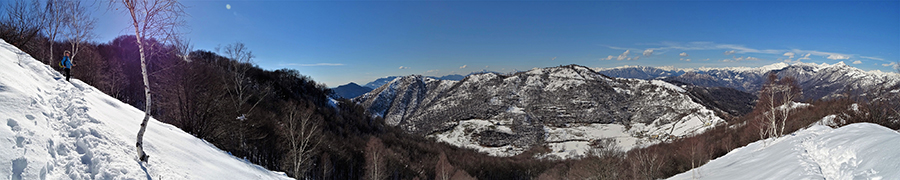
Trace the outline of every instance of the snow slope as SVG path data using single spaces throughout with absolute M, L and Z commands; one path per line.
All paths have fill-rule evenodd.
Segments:
M 900 177 L 900 133 L 879 125 L 868 123 L 857 123 L 834 129 L 827 126 L 816 125 L 775 140 L 771 139 L 755 142 L 741 148 L 736 149 L 721 157 L 693 170 L 676 175 L 668 179 L 823 179 L 896 179 Z
M 135 140 L 143 112 L 117 100 L 76 79 L 66 83 L 64 76 L 4 41 L 0 41 L 0 124 L 6 124 L 0 127 L 0 179 L 191 179 L 290 179 L 282 173 L 274 172 L 232 156 L 203 140 L 198 139 L 174 126 L 151 119 L 144 138 L 145 150 L 150 156 L 149 163 L 140 163 L 135 158 Z M 79 72 L 76 66 L 73 71 Z

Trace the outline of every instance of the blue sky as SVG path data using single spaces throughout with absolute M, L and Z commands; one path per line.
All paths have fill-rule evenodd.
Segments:
M 211 50 L 218 45 L 242 42 L 256 55 L 255 62 L 264 69 L 292 68 L 332 87 L 352 82 L 365 83 L 384 76 L 418 74 L 438 76 L 485 70 L 503 72 L 561 65 L 576 64 L 592 67 L 616 67 L 626 65 L 692 67 L 760 66 L 780 62 L 844 63 L 866 70 L 892 71 L 891 66 L 900 59 L 900 2 L 896 1 L 729 1 L 723 2 L 701 1 L 595 1 L 589 2 L 561 1 L 516 2 L 508 1 L 457 1 L 451 2 L 359 1 L 184 1 L 188 7 L 187 34 L 197 49 Z M 124 13 L 99 11 L 94 14 L 100 18 L 97 41 L 106 42 L 121 34 L 131 34 Z

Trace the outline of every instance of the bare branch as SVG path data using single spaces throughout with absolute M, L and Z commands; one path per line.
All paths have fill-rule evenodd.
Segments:
M 80 1 L 66 1 L 64 5 L 65 7 L 64 15 L 66 19 L 67 32 L 65 34 L 71 46 L 72 55 L 71 57 L 73 62 L 79 51 L 81 44 L 96 37 L 96 36 L 93 32 L 97 19 L 92 17 L 89 10 L 87 10 L 88 7 Z

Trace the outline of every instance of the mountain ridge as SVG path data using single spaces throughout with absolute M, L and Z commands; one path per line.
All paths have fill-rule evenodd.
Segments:
M 590 148 L 589 143 L 601 139 L 615 139 L 625 150 L 635 147 L 659 142 L 671 136 L 682 136 L 690 134 L 724 121 L 702 105 L 692 101 L 685 89 L 659 80 L 620 79 L 608 77 L 584 66 L 568 65 L 548 68 L 537 68 L 508 75 L 493 73 L 473 74 L 460 81 L 439 80 L 418 75 L 400 77 L 370 92 L 354 99 L 375 116 L 384 117 L 386 124 L 399 127 L 410 133 L 426 136 L 458 146 L 478 149 L 493 155 L 502 156 L 515 155 L 533 146 L 548 146 L 556 151 L 545 156 L 553 158 L 575 158 L 584 156 Z M 604 129 L 617 129 L 611 133 L 600 132 Z
M 841 61 L 833 64 L 796 63 L 790 64 L 781 62 L 759 67 L 697 68 L 693 69 L 662 68 L 638 66 L 628 66 L 616 68 L 594 68 L 600 73 L 615 77 L 629 78 L 638 77 L 642 79 L 658 79 L 666 81 L 708 87 L 727 87 L 754 94 L 759 90 L 764 82 L 767 73 L 776 73 L 779 77 L 789 76 L 794 77 L 803 90 L 805 99 L 810 100 L 814 99 L 843 97 L 842 92 L 864 92 L 880 88 L 891 90 L 900 87 L 900 74 L 891 72 L 871 71 L 865 71 L 845 64 Z M 638 76 L 646 73 L 649 76 Z

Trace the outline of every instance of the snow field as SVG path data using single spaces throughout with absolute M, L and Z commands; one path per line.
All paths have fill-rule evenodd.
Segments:
M 61 74 L 5 42 L 0 42 L 0 120 L 5 126 L 0 127 L 0 176 L 9 179 L 234 179 L 290 179 L 282 173 L 276 173 L 237 158 L 173 126 L 151 119 L 145 137 L 145 150 L 151 156 L 148 164 L 141 163 L 135 159 L 135 137 L 144 113 L 107 95 L 77 79 L 67 82 Z
M 727 154 L 693 170 L 676 175 L 668 179 L 894 179 L 900 177 L 900 149 L 900 133 L 876 124 L 866 123 L 856 123 L 835 129 L 817 124 L 810 127 L 776 139 L 761 140 L 731 151 Z
M 448 131 L 434 134 L 427 137 L 433 138 L 440 142 L 444 142 L 459 147 L 463 147 L 478 150 L 479 152 L 486 153 L 492 156 L 506 157 L 515 155 L 524 152 L 526 149 L 509 145 L 498 147 L 485 147 L 480 145 L 475 138 L 478 133 L 489 131 L 493 131 L 510 134 L 514 134 L 509 126 L 502 125 L 503 122 L 492 120 L 471 119 L 457 122 L 457 125 L 452 129 Z

